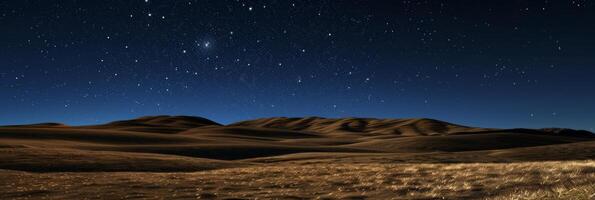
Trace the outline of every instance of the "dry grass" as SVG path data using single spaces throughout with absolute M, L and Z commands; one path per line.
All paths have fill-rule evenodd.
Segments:
M 191 173 L 134 173 L 126 172 L 104 173 L 30 173 L 11 171 L 0 171 L 0 199 L 113 199 L 128 198 L 151 199 L 242 198 L 247 199 L 417 199 L 476 199 L 480 198 L 507 199 L 555 199 L 559 198 L 574 199 L 586 199 L 593 198 L 595 179 L 595 161 L 568 161 L 564 162 L 538 162 L 507 164 L 334 164 L 330 163 L 307 165 L 285 164 L 215 170 Z
M 591 183 L 590 185 L 576 186 L 571 185 L 569 186 L 563 185 L 551 188 L 547 188 L 536 190 L 532 190 L 514 191 L 507 195 L 503 195 L 498 197 L 493 198 L 490 200 L 588 200 L 595 199 L 595 183 Z

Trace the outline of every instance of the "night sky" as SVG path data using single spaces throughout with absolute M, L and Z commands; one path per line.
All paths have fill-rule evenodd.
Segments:
M 482 127 L 564 127 L 591 130 L 595 129 L 595 3 L 587 0 L 540 0 L 480 1 L 476 0 L 376 1 L 344 1 L 142 0 L 111 0 L 93 1 L 71 0 L 2 0 L 0 6 L 0 124 L 19 124 L 45 122 L 61 122 L 73 125 L 93 124 L 148 115 L 192 115 L 205 117 L 223 123 L 262 117 L 293 116 L 404 118 L 423 117 Z

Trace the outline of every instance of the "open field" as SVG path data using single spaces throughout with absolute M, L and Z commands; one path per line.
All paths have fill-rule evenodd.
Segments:
M 566 162 L 538 162 L 507 164 L 372 164 L 313 164 L 307 165 L 287 164 L 224 169 L 189 173 L 149 173 L 145 172 L 87 173 L 31 173 L 11 171 L 1 171 L 0 177 L 5 183 L 0 185 L 1 194 L 0 198 L 17 199 L 110 199 L 129 198 L 152 199 L 239 198 L 304 199 L 318 198 L 329 199 L 471 199 L 484 198 L 507 199 L 512 196 L 525 198 L 540 199 L 543 195 L 555 198 L 559 195 L 566 196 L 570 199 L 588 199 L 593 197 L 592 190 L 595 183 L 595 161 L 568 161 Z M 578 193 L 583 187 L 591 191 Z

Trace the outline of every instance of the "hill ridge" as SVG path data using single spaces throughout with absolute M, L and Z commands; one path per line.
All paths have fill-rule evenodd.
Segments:
M 301 118 L 295 117 L 290 118 L 286 117 L 273 117 L 271 118 L 264 118 L 233 123 L 227 126 L 242 126 L 285 129 L 311 131 L 323 133 L 342 132 L 360 132 L 374 134 L 386 134 L 409 135 L 418 133 L 413 135 L 426 135 L 447 134 L 456 132 L 477 131 L 494 130 L 490 129 L 478 128 L 456 124 L 444 121 L 428 118 L 414 118 L 392 119 L 370 118 L 360 118 L 356 117 L 336 118 L 310 117 L 305 117 Z

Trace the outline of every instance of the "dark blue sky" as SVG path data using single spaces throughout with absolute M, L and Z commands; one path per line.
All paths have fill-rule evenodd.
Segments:
M 462 124 L 487 127 L 565 127 L 591 130 L 595 129 L 595 5 L 587 0 L 563 1 L 479 1 L 475 0 L 381 1 L 234 1 L 214 0 L 189 1 L 141 0 L 130 1 L 22 0 L 7 0 L 0 3 L 0 124 L 20 124 L 52 121 L 76 125 L 100 123 L 146 115 L 170 114 L 203 116 L 222 123 L 261 117 L 282 116 L 364 117 L 393 118 L 428 117 Z

